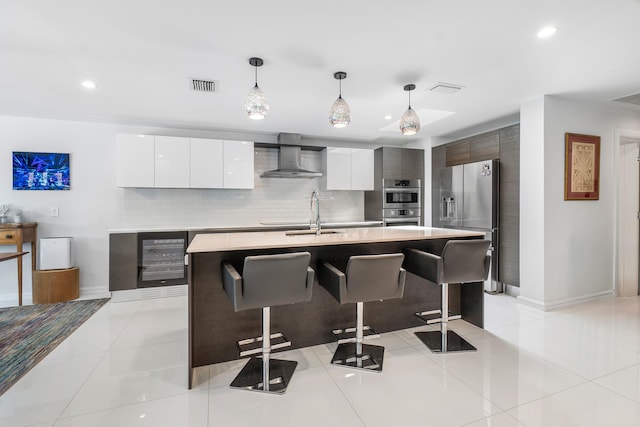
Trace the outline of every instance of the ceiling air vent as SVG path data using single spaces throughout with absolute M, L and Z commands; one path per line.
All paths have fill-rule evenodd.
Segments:
M 614 101 L 621 102 L 630 104 L 639 105 L 640 105 L 640 93 L 636 93 L 636 94 L 631 95 L 615 99 L 612 100 Z
M 454 84 L 439 82 L 427 90 L 434 92 L 439 93 L 449 94 L 453 94 L 461 90 L 464 86 Z
M 206 92 L 216 92 L 218 89 L 218 82 L 213 80 L 199 79 L 191 79 L 191 89 L 195 91 Z

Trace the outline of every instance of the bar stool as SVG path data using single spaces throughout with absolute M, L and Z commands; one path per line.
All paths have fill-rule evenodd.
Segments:
M 224 290 L 233 303 L 236 312 L 256 308 L 262 308 L 262 337 L 238 341 L 241 357 L 261 353 L 261 358 L 252 357 L 229 386 L 235 388 L 281 394 L 285 392 L 297 365 L 296 361 L 269 359 L 272 350 L 286 347 L 292 345 L 282 333 L 270 334 L 270 307 L 307 301 L 311 300 L 314 277 L 314 271 L 309 265 L 311 256 L 309 252 L 300 252 L 274 255 L 248 256 L 244 260 L 242 277 L 229 262 L 222 262 L 222 275 Z M 262 343 L 259 348 L 249 348 L 257 343 Z M 272 345 L 272 339 L 278 342 Z
M 404 289 L 406 272 L 402 267 L 404 254 L 383 254 L 374 255 L 351 256 L 348 261 L 345 274 L 330 263 L 321 263 L 318 271 L 320 284 L 341 304 L 356 303 L 356 327 L 343 330 L 333 330 L 334 334 L 355 333 L 355 338 L 340 340 L 331 362 L 333 364 L 369 370 L 378 372 L 382 371 L 384 352 L 384 346 L 363 344 L 365 328 L 371 332 L 371 328 L 364 326 L 363 315 L 363 303 L 371 301 L 398 298 L 402 297 Z
M 449 320 L 461 319 L 460 315 L 450 315 L 448 305 L 448 283 L 464 283 L 485 281 L 488 276 L 490 265 L 490 257 L 487 253 L 491 240 L 451 240 L 446 243 L 440 256 L 415 249 L 405 249 L 406 261 L 405 266 L 408 271 L 434 283 L 442 286 L 441 309 L 416 313 L 417 316 L 429 324 L 440 323 L 440 331 L 415 332 L 417 337 L 434 352 L 474 351 L 477 349 L 456 333 L 448 329 Z M 438 318 L 427 318 L 435 314 L 440 314 Z

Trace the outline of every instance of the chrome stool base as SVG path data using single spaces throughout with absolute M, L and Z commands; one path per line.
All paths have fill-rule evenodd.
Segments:
M 362 344 L 362 350 L 360 355 L 356 355 L 357 343 L 344 343 L 338 345 L 331 361 L 332 364 L 342 366 L 353 368 L 357 368 L 375 372 L 381 372 L 382 370 L 384 354 L 384 347 L 375 345 Z
M 230 385 L 231 388 L 234 388 L 268 393 L 283 394 L 286 390 L 297 366 L 297 362 L 277 359 L 271 359 L 265 360 L 260 357 L 252 357 L 246 364 Z M 269 381 L 265 390 L 264 382 L 265 365 L 268 365 L 268 375 Z
M 415 334 L 432 352 L 437 353 L 460 352 L 476 351 L 477 349 L 467 341 L 455 332 L 448 329 L 446 332 L 436 331 L 416 332 Z

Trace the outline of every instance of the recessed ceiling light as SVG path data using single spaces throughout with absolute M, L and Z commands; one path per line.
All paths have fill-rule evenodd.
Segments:
M 385 121 L 386 120 L 390 120 L 392 119 L 392 115 L 388 114 L 384 116 Z
M 558 28 L 554 26 L 548 26 L 543 28 L 537 33 L 538 38 L 547 38 L 555 34 Z
M 95 82 L 88 80 L 86 80 L 81 83 L 84 88 L 89 89 L 95 89 L 97 88 L 97 84 Z

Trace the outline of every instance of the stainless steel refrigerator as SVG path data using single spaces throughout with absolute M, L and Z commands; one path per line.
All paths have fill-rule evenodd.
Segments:
M 466 229 L 485 232 L 487 239 L 491 239 L 492 243 L 490 249 L 491 261 L 491 269 L 490 276 L 485 283 L 485 291 L 491 293 L 502 292 L 502 285 L 498 277 L 499 243 L 499 160 L 490 160 L 444 168 L 440 170 L 439 211 L 439 226 L 446 228 Z

